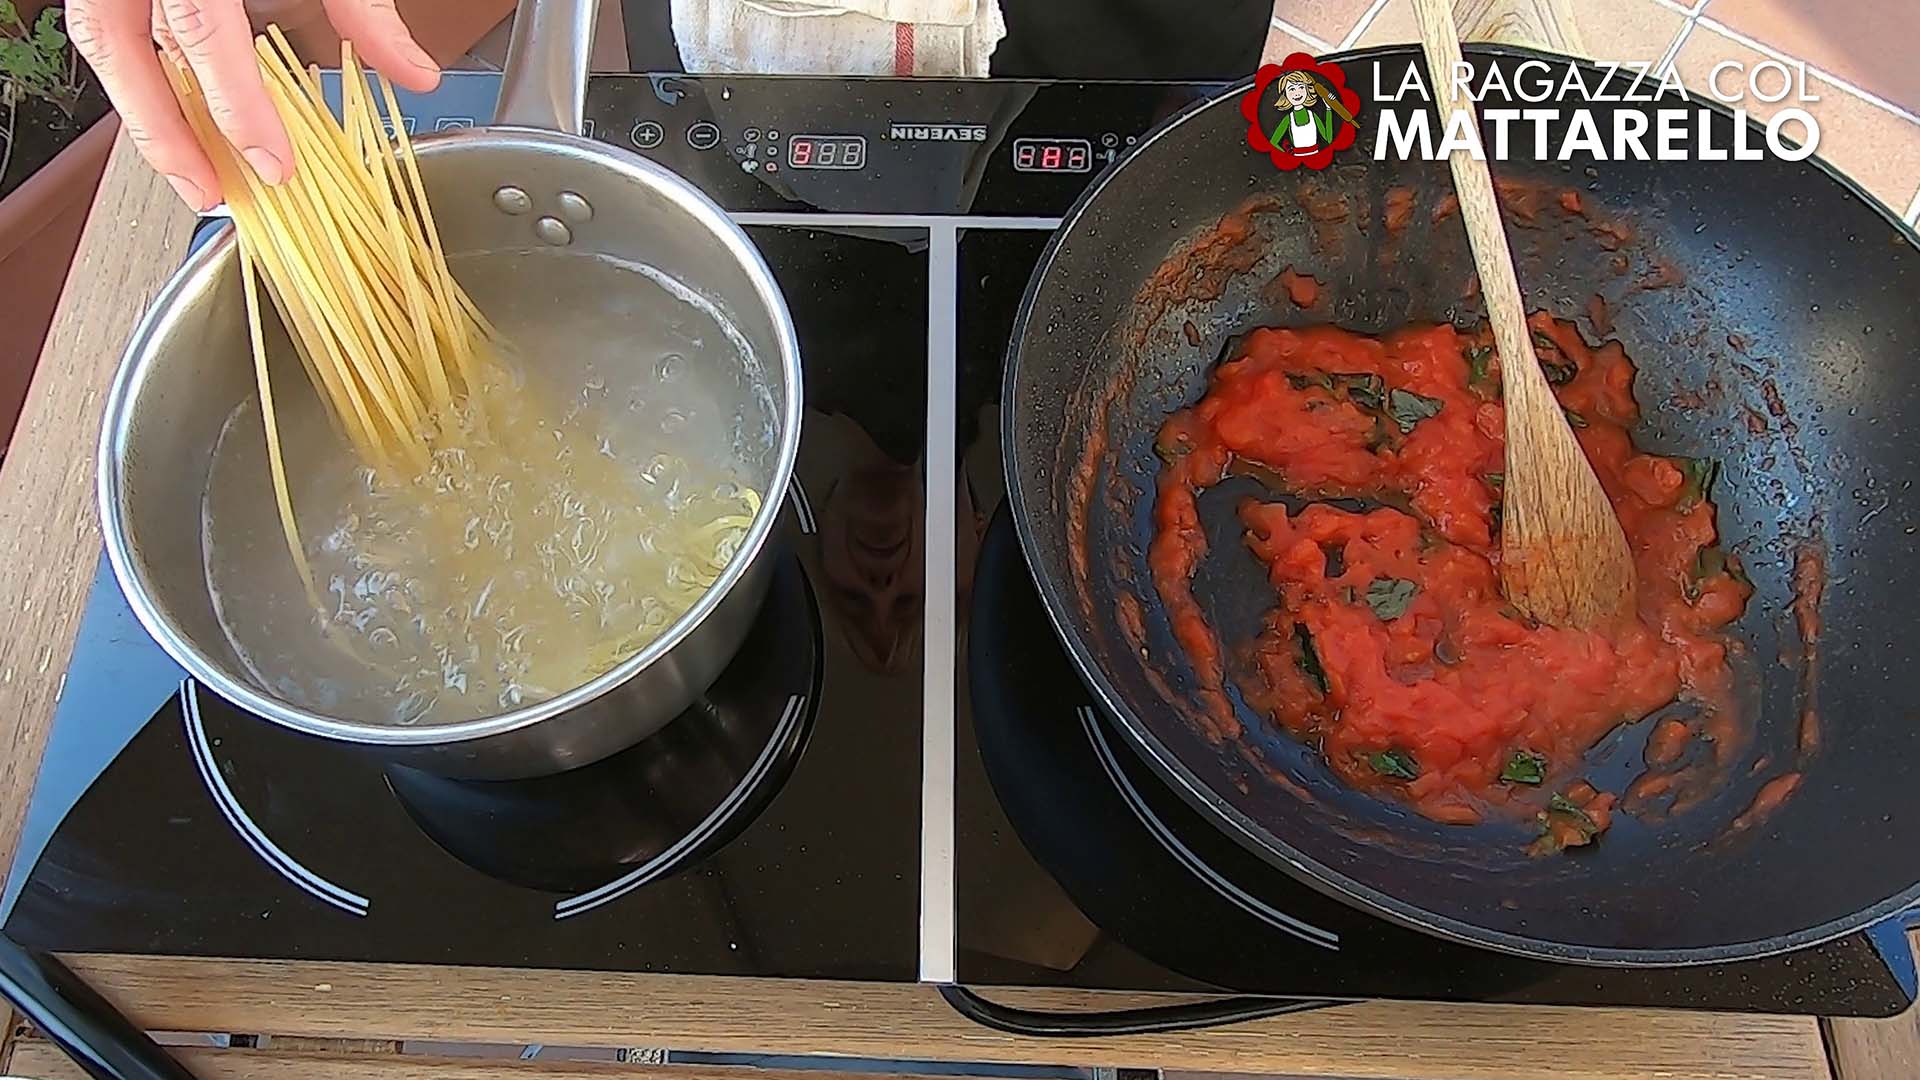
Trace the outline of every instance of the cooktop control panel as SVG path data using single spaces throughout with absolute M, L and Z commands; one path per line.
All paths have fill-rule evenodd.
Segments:
M 983 80 L 899 80 L 753 76 L 595 75 L 589 81 L 582 133 L 645 155 L 690 179 L 732 212 L 827 212 L 1055 217 L 1063 214 L 1097 174 L 1161 120 L 1223 89 L 1206 84 L 1145 82 L 1089 84 Z M 487 124 L 500 83 L 497 73 L 453 73 L 431 97 L 400 94 L 404 124 L 415 135 Z

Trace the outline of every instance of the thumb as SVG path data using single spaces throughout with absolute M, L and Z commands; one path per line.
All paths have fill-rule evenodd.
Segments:
M 432 90 L 438 84 L 441 69 L 415 40 L 397 11 L 393 0 L 324 0 L 325 9 L 335 28 L 369 64 L 399 87 L 416 92 Z

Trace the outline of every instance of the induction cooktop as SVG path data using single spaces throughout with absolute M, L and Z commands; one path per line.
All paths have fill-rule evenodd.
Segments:
M 1004 510 L 997 416 L 1006 345 L 1022 291 L 1051 233 L 1092 178 L 1156 122 L 1221 89 L 1207 84 L 852 80 L 596 75 L 588 86 L 586 133 L 665 163 L 710 193 L 753 237 L 786 293 L 801 340 L 807 409 L 770 597 L 740 654 L 706 696 L 662 733 L 609 760 L 553 778 L 493 783 L 445 780 L 273 727 L 198 687 L 143 633 L 102 560 L 80 630 L 4 902 L 7 933 L 55 950 L 544 967 L 753 976 L 1229 992 L 1331 1002 L 1375 997 L 1632 1005 L 1835 1014 L 1888 1014 L 1914 1001 L 1916 971 L 1896 923 L 1799 953 L 1733 965 L 1628 972 L 1518 960 L 1388 926 L 1291 881 L 1210 828 L 1147 771 L 1108 727 L 1051 634 Z M 498 77 L 460 73 L 430 96 L 403 96 L 403 122 L 417 134 L 485 121 Z

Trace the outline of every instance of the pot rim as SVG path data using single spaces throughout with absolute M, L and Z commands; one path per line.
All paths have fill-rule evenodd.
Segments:
M 454 724 L 409 726 L 362 723 L 296 707 L 224 672 L 155 603 L 148 578 L 132 556 L 132 540 L 124 509 L 124 446 L 136 389 L 173 328 L 181 298 L 206 290 L 235 256 L 236 236 L 231 222 L 183 263 L 152 301 L 128 344 L 107 395 L 96 462 L 97 500 L 103 539 L 112 569 L 133 613 L 150 636 L 198 682 L 247 711 L 299 732 L 368 746 L 415 747 L 473 741 L 524 729 L 588 703 L 624 684 L 677 647 L 706 619 L 758 559 L 782 512 L 797 461 L 804 397 L 797 336 L 785 296 L 757 248 L 727 212 L 679 175 L 632 152 L 584 137 L 542 129 L 496 126 L 434 133 L 414 141 L 418 156 L 425 159 L 464 149 L 521 149 L 589 158 L 599 166 L 624 173 L 668 197 L 680 209 L 705 225 L 746 273 L 772 324 L 784 386 L 774 466 L 766 493 L 742 543 L 720 576 L 687 611 L 640 651 L 586 683 L 530 706 Z

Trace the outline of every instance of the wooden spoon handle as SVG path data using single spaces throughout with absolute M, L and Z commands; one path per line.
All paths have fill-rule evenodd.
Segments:
M 1536 357 L 1494 187 L 1483 154 L 1457 148 L 1449 153 L 1449 162 L 1500 361 L 1504 412 L 1506 466 L 1500 532 L 1500 572 L 1504 591 L 1515 606 L 1543 622 L 1591 628 L 1632 613 L 1635 569 L 1632 554 L 1608 497 L 1581 448 Z M 1450 0 L 1414 0 L 1443 133 L 1456 116 L 1463 116 L 1473 147 L 1479 149 L 1477 112 L 1464 90 L 1465 70 Z
M 1510 409 L 1536 407 L 1541 397 L 1552 399 L 1552 391 L 1536 361 L 1525 311 L 1492 179 L 1485 160 L 1462 149 L 1449 154 L 1449 164 L 1501 364 L 1503 395 Z M 1450 0 L 1414 0 L 1440 121 L 1439 138 L 1456 112 L 1464 114 L 1477 145 L 1479 128 L 1476 109 L 1455 75 L 1465 69 Z

